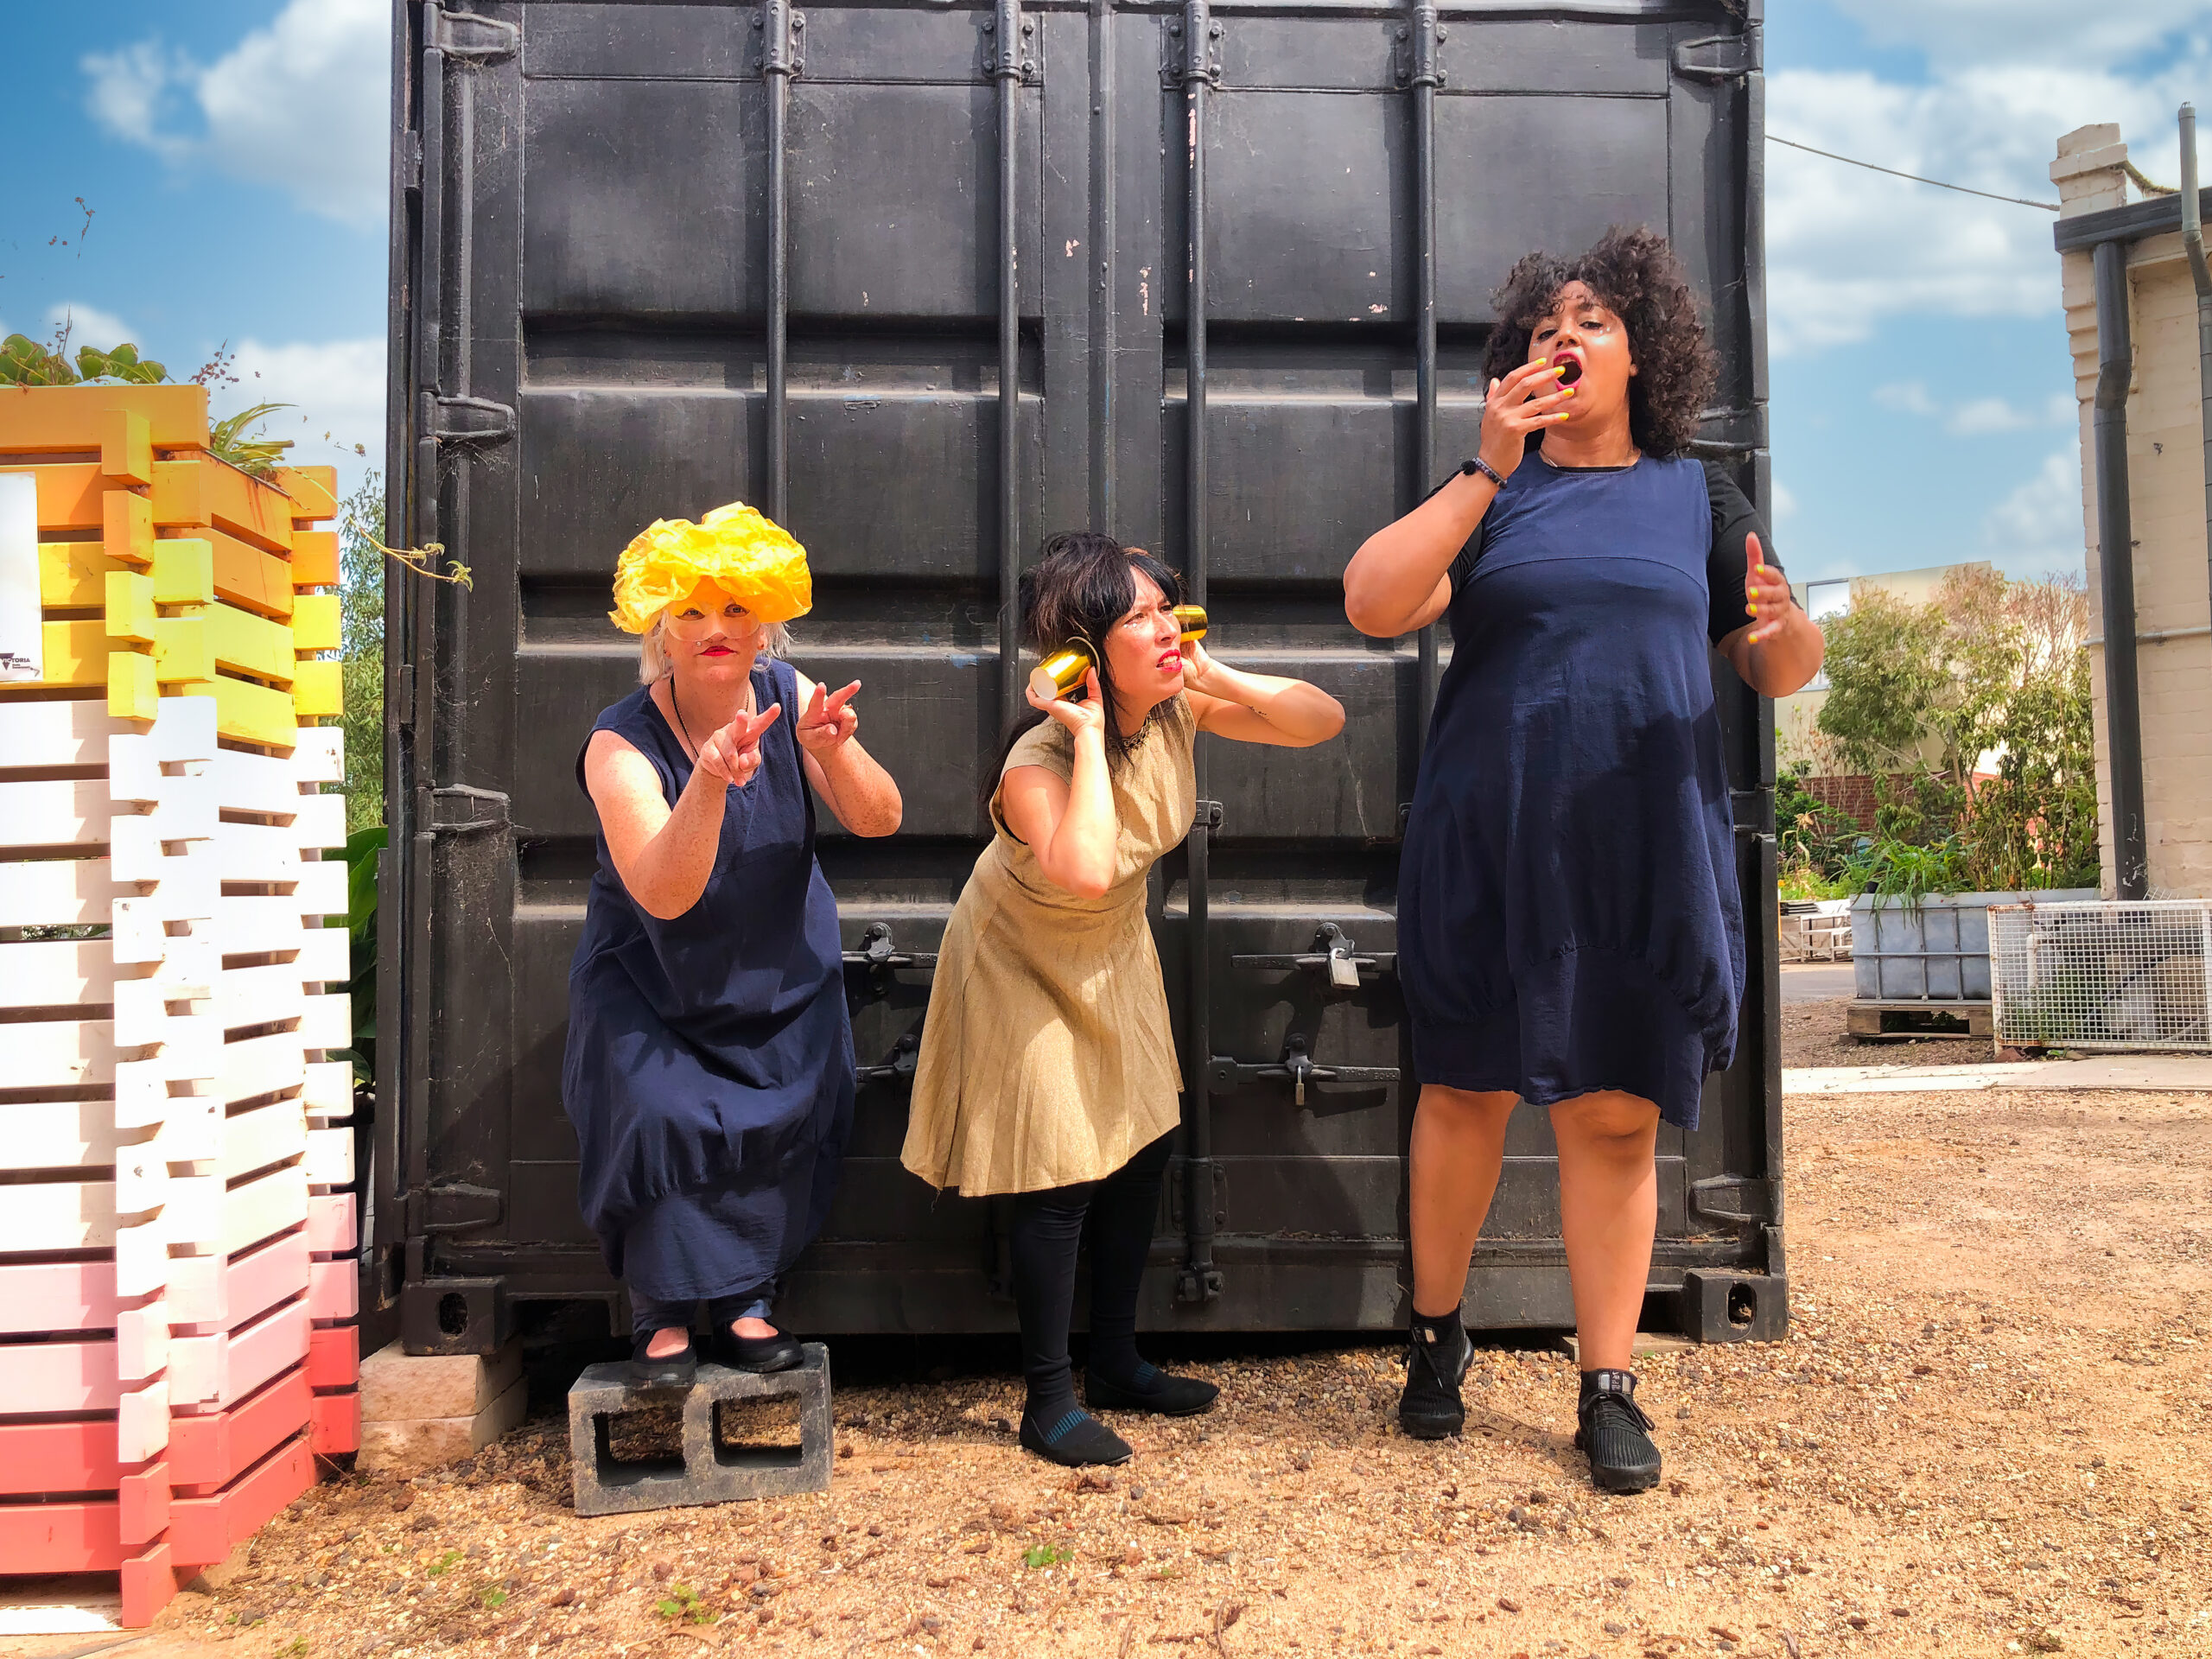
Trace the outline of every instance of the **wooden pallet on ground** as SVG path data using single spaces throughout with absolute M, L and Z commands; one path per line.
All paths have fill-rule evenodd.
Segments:
M 1928 1039 L 1952 1039 L 1993 1041 L 1993 1018 L 1990 1001 L 1938 1001 L 1904 999 L 1857 999 L 1847 1005 L 1847 1033 L 1863 1040 L 1914 1040 Z

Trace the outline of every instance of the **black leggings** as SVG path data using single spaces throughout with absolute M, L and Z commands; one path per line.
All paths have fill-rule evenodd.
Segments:
M 1133 1340 L 1141 1281 L 1154 1233 L 1162 1181 L 1171 1149 L 1172 1131 L 1141 1150 L 1128 1163 L 1103 1180 L 1020 1194 L 1014 1198 L 1011 1254 L 1028 1398 L 1027 1414 L 1046 1430 L 1074 1407 L 1069 1342 L 1078 1248 L 1088 1233 L 1090 1274 L 1089 1367 L 1110 1380 L 1133 1387 L 1142 1367 Z

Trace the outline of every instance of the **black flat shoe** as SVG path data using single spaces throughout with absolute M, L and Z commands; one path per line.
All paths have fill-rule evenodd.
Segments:
M 1416 1323 L 1410 1331 L 1406 1362 L 1407 1378 L 1398 1407 L 1399 1421 L 1405 1433 L 1411 1437 L 1431 1441 L 1460 1434 L 1465 1414 L 1459 1388 L 1472 1358 L 1472 1344 L 1455 1319 L 1448 1327 L 1457 1344 L 1425 1324 Z
M 690 1342 L 679 1351 L 662 1357 L 650 1357 L 647 1351 L 653 1332 L 636 1338 L 627 1366 L 630 1386 L 640 1389 L 683 1389 L 690 1388 L 696 1380 L 698 1360 L 694 1347 Z
M 726 1326 L 718 1326 L 711 1340 L 711 1354 L 715 1362 L 731 1369 L 761 1374 L 779 1372 L 798 1368 L 804 1359 L 800 1343 L 778 1326 L 771 1338 L 745 1338 Z
M 1609 1370 L 1584 1374 L 1575 1447 L 1588 1453 L 1592 1483 L 1602 1491 L 1623 1495 L 1639 1493 L 1655 1486 L 1662 1477 L 1662 1458 L 1649 1433 L 1655 1422 L 1634 1401 L 1635 1376 L 1627 1371 Z
M 1071 1467 L 1117 1465 L 1129 1460 L 1134 1449 L 1110 1429 L 1079 1408 L 1071 1408 L 1047 1432 L 1039 1427 L 1026 1412 L 1020 1425 L 1019 1438 L 1021 1446 L 1057 1464 Z
M 1095 1372 L 1086 1372 L 1084 1384 L 1086 1403 L 1094 1410 L 1110 1409 L 1142 1411 L 1171 1417 L 1195 1415 L 1211 1409 L 1219 1395 L 1219 1386 L 1199 1379 L 1171 1375 L 1147 1364 L 1141 1366 L 1138 1386 L 1128 1387 L 1109 1381 Z

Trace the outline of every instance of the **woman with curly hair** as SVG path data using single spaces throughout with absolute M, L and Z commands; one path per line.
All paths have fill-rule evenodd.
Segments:
M 696 1374 L 690 1330 L 696 1302 L 709 1304 L 712 1357 L 730 1366 L 766 1373 L 799 1364 L 799 1345 L 768 1319 L 775 1282 L 820 1229 L 835 1189 L 855 1100 L 855 1070 L 835 903 L 815 856 L 816 794 L 855 835 L 888 836 L 901 818 L 899 789 L 857 741 L 856 682 L 831 692 L 779 659 L 788 621 L 811 607 L 804 549 L 751 506 L 734 503 L 690 521 L 655 521 L 620 556 L 612 620 L 640 639 L 639 688 L 601 714 L 578 758 L 576 776 L 599 816 L 598 864 L 571 972 L 563 1101 L 578 1136 L 580 1207 L 631 1297 L 634 1343 L 629 1375 L 639 1387 L 686 1387 Z
M 1402 1426 L 1419 1439 L 1458 1433 L 1471 1346 L 1459 1315 L 1473 1248 L 1501 1173 L 1507 1123 L 1517 1100 L 1548 1108 L 1559 1154 L 1560 1215 L 1583 1364 L 1577 1440 L 1601 1490 L 1638 1492 L 1657 1483 L 1662 1464 L 1629 1367 L 1656 1231 L 1656 1137 L 1661 1121 L 1694 1129 L 1704 1079 L 1732 1061 L 1745 963 L 1730 798 L 1708 666 L 1714 649 L 1762 696 L 1788 696 L 1818 671 L 1823 640 L 1763 550 L 1764 525 L 1726 474 L 1686 457 L 1714 370 L 1694 300 L 1670 248 L 1655 232 L 1615 229 L 1577 260 L 1528 256 L 1498 293 L 1479 451 L 1414 511 L 1368 538 L 1344 575 L 1348 619 L 1365 635 L 1396 638 L 1448 615 L 1454 644 L 1427 740 L 1400 867 L 1399 961 L 1421 1089 L 1409 1167 L 1413 1296 Z

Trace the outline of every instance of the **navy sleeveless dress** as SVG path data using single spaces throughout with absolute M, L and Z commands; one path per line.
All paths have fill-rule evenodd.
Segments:
M 563 1096 L 580 1143 L 580 1205 L 613 1272 L 653 1301 L 685 1303 L 768 1288 L 820 1230 L 835 1190 L 855 1101 L 855 1070 L 835 902 L 815 857 L 815 812 L 792 724 L 800 703 L 791 665 L 763 658 L 752 675 L 758 708 L 780 702 L 785 715 L 763 737 L 763 765 L 744 788 L 728 788 L 718 858 L 698 903 L 674 920 L 658 920 L 629 898 L 601 835 L 583 935 L 572 963 Z M 617 732 L 652 763 L 672 807 L 692 771 L 683 746 L 643 687 L 602 713 L 593 729 Z
M 1401 857 L 1399 963 L 1420 1080 L 1474 1091 L 1512 1090 L 1535 1105 L 1613 1089 L 1655 1101 L 1665 1122 L 1694 1129 L 1704 1077 L 1732 1063 L 1746 965 L 1729 791 L 1710 678 L 1710 645 L 1745 622 L 1742 529 L 1715 547 L 1724 486 L 1693 461 L 1645 458 L 1626 469 L 1560 469 L 1532 453 L 1510 477 L 1452 568 L 1452 658 L 1442 678 Z M 1731 483 L 1724 485 L 1743 522 L 1763 531 Z

